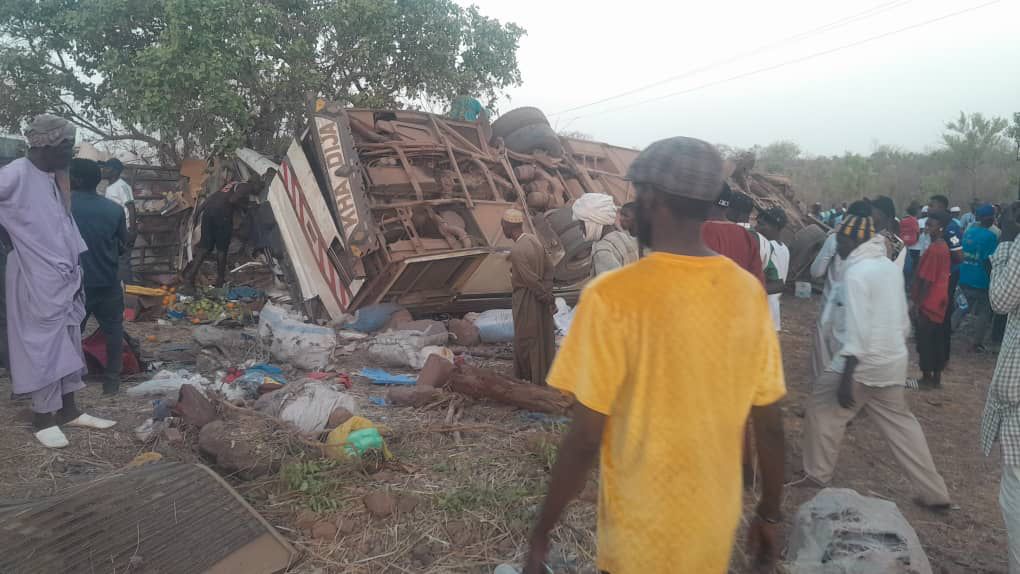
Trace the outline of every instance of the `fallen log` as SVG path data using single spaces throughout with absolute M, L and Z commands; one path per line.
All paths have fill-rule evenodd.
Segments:
M 524 409 L 553 414 L 564 414 L 573 402 L 568 396 L 553 388 L 531 384 L 487 370 L 462 364 L 456 368 L 450 377 L 446 389 L 477 399 L 485 398 Z

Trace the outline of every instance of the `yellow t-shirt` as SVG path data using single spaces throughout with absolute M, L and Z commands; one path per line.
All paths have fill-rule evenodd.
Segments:
M 764 289 L 758 280 L 725 257 L 689 257 L 657 253 L 629 266 L 601 276 L 585 289 L 570 329 L 548 377 L 549 384 L 575 395 L 580 404 L 608 416 L 602 441 L 598 525 L 598 569 L 612 574 L 725 573 L 742 505 L 741 462 L 744 426 L 752 405 L 770 405 L 785 394 L 781 355 Z

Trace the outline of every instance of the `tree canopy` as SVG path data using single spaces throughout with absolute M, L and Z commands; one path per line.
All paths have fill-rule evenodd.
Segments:
M 61 114 L 104 141 L 135 140 L 154 146 L 164 161 L 178 162 L 184 158 L 245 144 L 272 153 L 301 125 L 310 97 L 324 97 L 352 105 L 395 106 L 446 102 L 463 92 L 493 101 L 508 87 L 521 83 L 516 54 L 523 28 L 486 17 L 474 7 L 462 8 L 451 0 L 58 0 L 6 0 L 0 6 L 0 125 L 16 132 L 29 116 L 43 112 Z

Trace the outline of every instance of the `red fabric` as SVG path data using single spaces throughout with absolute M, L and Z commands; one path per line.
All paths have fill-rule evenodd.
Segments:
M 914 216 L 907 216 L 900 221 L 899 230 L 899 236 L 907 246 L 913 246 L 918 242 L 920 235 L 919 222 Z
M 929 285 L 925 299 L 919 302 L 920 286 L 915 280 L 913 291 L 913 299 L 919 310 L 931 321 L 935 323 L 940 323 L 944 321 L 949 301 L 949 284 L 951 268 L 951 258 L 948 245 L 941 239 L 932 243 L 922 256 L 917 273 L 917 278 L 926 281 Z
M 753 275 L 764 285 L 765 281 L 758 239 L 753 233 L 737 224 L 723 221 L 706 221 L 702 227 L 702 239 L 707 246 L 714 251 L 729 258 Z
M 89 374 L 103 374 L 106 363 L 106 343 L 105 336 L 101 330 L 97 329 L 87 338 L 82 341 L 82 349 L 86 359 Z M 140 373 L 141 369 L 139 362 L 132 350 L 126 336 L 122 348 L 122 375 L 130 375 Z

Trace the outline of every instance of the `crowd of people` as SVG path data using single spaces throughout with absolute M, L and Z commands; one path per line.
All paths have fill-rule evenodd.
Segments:
M 781 550 L 784 438 L 778 402 L 786 392 L 777 332 L 781 328 L 780 301 L 789 270 L 789 249 L 779 238 L 788 218 L 781 208 L 759 209 L 752 229 L 753 200 L 724 183 L 722 158 L 710 144 L 689 138 L 672 138 L 651 144 L 631 165 L 628 176 L 637 194 L 625 228 L 638 240 L 643 257 L 636 261 L 616 260 L 616 270 L 601 274 L 585 288 L 568 334 L 555 358 L 542 346 L 542 370 L 518 370 L 518 376 L 564 390 L 578 400 L 573 422 L 560 448 L 544 503 L 532 535 L 525 573 L 542 573 L 551 532 L 569 501 L 581 491 L 596 460 L 600 466 L 597 569 L 603 572 L 726 572 L 741 507 L 741 484 L 750 485 L 751 452 L 756 452 L 761 489 L 748 532 L 749 555 L 758 571 L 772 571 Z M 883 196 L 856 201 L 824 213 L 816 203 L 811 215 L 831 229 L 809 270 L 823 284 L 821 308 L 813 336 L 812 377 L 802 440 L 803 471 L 789 486 L 821 488 L 830 485 L 844 432 L 860 411 L 867 411 L 916 491 L 915 503 L 938 514 L 953 510 L 951 494 L 936 467 L 922 427 L 908 406 L 907 389 L 938 390 L 949 358 L 953 333 L 967 313 L 974 317 L 969 352 L 989 352 L 989 333 L 1000 320 L 1005 331 L 982 425 L 985 454 L 1001 442 L 1004 464 L 1000 498 L 1008 532 L 1010 573 L 1020 574 L 1020 421 L 1020 285 L 1020 255 L 1011 252 L 1020 227 L 1020 204 L 1004 208 L 975 202 L 962 218 L 944 195 L 934 195 L 923 209 L 913 203 L 900 218 L 892 199 Z M 531 245 L 526 266 L 512 254 L 515 297 L 534 297 L 527 314 L 549 312 L 551 276 L 538 272 L 545 254 Z M 530 244 L 538 240 L 523 231 L 523 213 L 513 210 L 505 219 L 508 238 Z M 543 335 L 515 322 L 520 342 L 553 337 L 551 325 Z M 911 336 L 918 348 L 920 380 L 908 378 Z
M 528 212 L 512 208 L 503 215 L 503 232 L 513 243 L 509 256 L 513 293 L 515 375 L 537 384 L 547 383 L 576 397 L 574 419 L 558 452 L 547 494 L 532 535 L 525 573 L 542 573 L 552 531 L 569 501 L 581 491 L 596 460 L 600 465 L 597 568 L 604 572 L 726 572 L 742 507 L 742 486 L 761 485 L 748 533 L 750 556 L 762 572 L 774 567 L 781 550 L 784 437 L 779 401 L 786 391 L 779 340 L 781 300 L 790 269 L 790 248 L 781 241 L 788 215 L 780 208 L 757 209 L 749 196 L 725 185 L 723 158 L 710 143 L 680 136 L 653 143 L 636 158 L 627 172 L 637 197 L 620 210 L 618 225 L 592 225 L 594 278 L 584 290 L 568 334 L 557 353 L 554 336 L 553 267 L 540 240 L 527 230 Z M 935 194 L 924 209 L 913 203 L 901 219 L 888 196 L 859 200 L 825 214 L 817 204 L 811 213 L 832 226 L 809 270 L 823 284 L 821 310 L 813 332 L 812 380 L 803 433 L 803 472 L 792 485 L 817 488 L 830 485 L 846 426 L 865 410 L 917 491 L 916 503 L 939 513 L 952 510 L 951 496 L 934 462 L 922 428 L 904 396 L 908 388 L 938 391 L 956 327 L 972 315 L 973 335 L 967 351 L 985 353 L 1002 340 L 982 424 L 982 446 L 987 454 L 1001 442 L 1003 465 L 1000 499 L 1008 530 L 1010 572 L 1020 574 L 1020 309 L 1020 253 L 1014 253 L 1020 207 L 973 203 L 970 213 L 956 218 L 947 197 Z M 106 429 L 116 423 L 84 413 L 74 399 L 83 386 L 82 334 L 88 316 L 95 315 L 107 344 L 103 393 L 119 392 L 125 256 L 134 240 L 136 215 L 129 195 L 119 197 L 122 165 L 72 158 L 75 129 L 61 118 L 43 114 L 30 123 L 28 155 L 0 169 L 0 264 L 5 264 L 6 359 L 15 394 L 31 397 L 36 440 L 50 448 L 67 446 L 61 425 Z M 213 196 L 203 210 L 200 260 L 218 251 L 218 281 L 222 281 L 230 235 L 224 222 L 253 186 L 235 181 Z M 918 349 L 920 380 L 907 379 L 911 335 Z M 103 178 L 110 182 L 105 198 L 96 191 Z M 752 481 L 755 454 L 760 481 Z M 999 340 L 996 325 L 1008 316 Z M 69 173 L 67 189 L 58 180 Z

